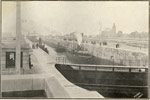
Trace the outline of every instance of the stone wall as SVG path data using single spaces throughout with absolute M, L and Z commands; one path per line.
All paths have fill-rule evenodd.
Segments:
M 36 90 L 45 90 L 46 94 L 48 98 L 67 98 L 71 97 L 69 95 L 63 87 L 58 81 L 55 77 L 51 77 L 45 78 L 45 76 L 43 75 L 33 74 L 35 75 L 8 75 L 2 76 L 2 92 L 6 92 L 19 91 Z
M 70 97 L 69 94 L 61 84 L 62 83 L 58 83 L 60 82 L 54 77 L 48 77 L 50 78 L 46 78 L 45 81 L 46 83 L 44 89 L 48 97 L 59 98 L 69 98 Z
M 2 84 L 2 92 L 6 92 L 19 91 L 34 90 L 43 90 L 44 88 L 45 80 L 43 76 L 41 75 L 2 75 L 2 80 L 1 78 Z
M 136 52 L 132 51 L 115 48 L 104 47 L 96 46 L 89 44 L 85 44 L 84 46 L 89 52 L 91 54 L 97 57 L 109 60 L 114 60 L 114 62 L 124 64 L 122 65 L 131 66 L 148 66 L 148 56 L 145 54 L 140 52 Z
M 89 53 L 97 57 L 102 58 L 107 60 L 111 60 L 115 62 L 115 63 L 119 63 L 127 66 L 148 66 L 148 55 L 144 53 L 140 52 L 138 52 L 131 50 L 126 50 L 119 48 L 112 48 L 104 46 L 100 46 L 89 44 L 82 44 L 82 46 L 86 51 L 87 49 Z M 72 44 L 73 42 L 60 41 L 61 45 L 62 45 L 67 48 L 71 48 L 72 46 Z M 77 43 L 74 43 L 74 48 L 78 47 L 77 46 Z

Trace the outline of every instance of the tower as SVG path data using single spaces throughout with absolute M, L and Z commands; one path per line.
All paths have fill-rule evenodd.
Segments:
M 116 33 L 116 27 L 115 22 L 112 27 L 112 34 L 115 35 Z

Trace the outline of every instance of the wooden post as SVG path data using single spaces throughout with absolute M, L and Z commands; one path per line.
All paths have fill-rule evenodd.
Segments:
M 16 70 L 17 74 L 20 74 L 20 70 L 21 64 L 20 65 L 21 62 L 21 58 L 20 60 L 21 54 L 21 46 L 20 42 L 22 41 L 20 41 L 21 35 L 21 5 L 19 1 L 16 1 L 16 63 L 15 61 Z

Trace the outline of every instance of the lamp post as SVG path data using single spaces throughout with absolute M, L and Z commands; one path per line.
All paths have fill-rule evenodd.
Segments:
M 113 68 L 114 66 L 114 56 L 111 56 L 111 58 L 113 61 Z

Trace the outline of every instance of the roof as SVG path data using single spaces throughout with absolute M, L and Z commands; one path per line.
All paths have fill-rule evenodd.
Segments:
M 16 42 L 15 38 L 9 38 L 2 41 L 2 48 L 15 48 L 16 46 Z M 22 39 L 20 45 L 21 43 L 21 48 L 28 49 L 30 48 L 29 44 L 27 43 L 26 42 L 24 39 Z

